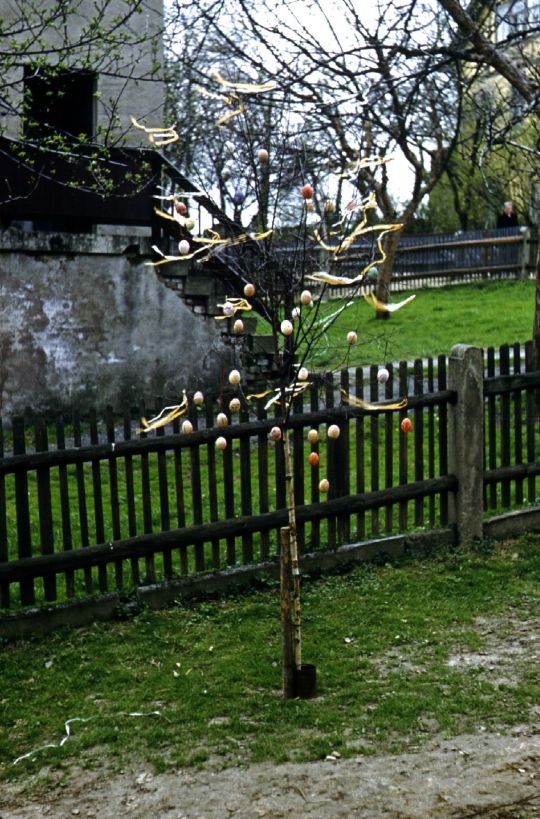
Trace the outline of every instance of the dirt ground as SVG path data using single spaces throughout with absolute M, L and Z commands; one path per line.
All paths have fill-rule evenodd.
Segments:
M 46 794 L 32 795 L 31 782 L 4 785 L 0 792 L 0 819 L 70 819 L 75 816 L 97 819 L 117 819 L 124 816 L 134 819 L 248 819 L 288 817 L 378 819 L 540 819 L 540 703 L 524 716 L 524 725 L 492 734 L 479 728 L 478 734 L 444 738 L 438 734 L 436 725 L 426 726 L 431 735 L 426 745 L 398 755 L 362 756 L 344 760 L 334 753 L 325 760 L 306 764 L 262 765 L 214 770 L 211 765 L 204 770 L 183 769 L 157 776 L 143 766 L 112 774 L 106 770 L 73 769 L 65 786 L 51 786 Z M 450 656 L 448 664 L 481 668 L 492 681 L 511 685 L 514 668 L 521 659 L 540 669 L 540 617 L 526 622 L 515 620 L 500 638 L 500 623 L 481 619 L 475 624 L 484 637 L 484 651 Z

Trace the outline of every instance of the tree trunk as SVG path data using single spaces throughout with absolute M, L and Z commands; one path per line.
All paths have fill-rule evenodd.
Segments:
M 538 223 L 538 243 L 536 261 L 536 272 L 535 307 L 532 333 L 533 347 L 533 365 L 535 369 L 540 369 L 540 212 L 539 210 Z
M 539 210 L 538 223 L 538 242 L 536 260 L 535 283 L 535 305 L 532 332 L 532 365 L 535 370 L 540 369 L 540 212 Z M 540 389 L 535 390 L 535 405 L 537 418 L 540 418 Z
M 385 237 L 384 244 L 385 259 L 379 266 L 379 274 L 375 293 L 378 300 L 384 304 L 388 304 L 390 296 L 390 286 L 398 245 L 403 230 L 401 230 L 390 233 Z M 376 312 L 376 319 L 389 319 L 391 314 L 389 312 L 381 310 Z

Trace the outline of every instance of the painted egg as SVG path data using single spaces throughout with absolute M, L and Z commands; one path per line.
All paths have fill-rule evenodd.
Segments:
M 311 184 L 307 183 L 301 187 L 301 193 L 304 199 L 309 199 L 313 198 L 314 190 Z
M 188 240 L 184 239 L 178 243 L 178 248 L 180 255 L 184 256 L 189 254 L 190 252 L 190 245 Z
M 241 375 L 239 371 L 237 370 L 231 370 L 228 377 L 229 383 L 232 385 L 237 385 L 240 383 L 241 379 Z
M 401 428 L 402 432 L 407 433 L 409 433 L 412 429 L 412 423 L 410 419 L 411 418 L 405 417 L 401 422 Z
M 354 331 L 349 331 L 347 335 L 347 340 L 348 344 L 352 346 L 353 345 L 357 343 L 357 333 Z
M 307 381 L 309 377 L 309 372 L 306 367 L 301 367 L 298 372 L 298 380 L 301 381 Z
M 218 413 L 217 417 L 216 418 L 216 422 L 217 426 L 221 427 L 225 427 L 228 426 L 229 421 L 227 415 L 224 413 Z
M 312 301 L 312 295 L 310 291 L 308 290 L 303 290 L 300 296 L 300 300 L 301 304 L 305 305 L 309 305 Z
M 319 434 L 318 430 L 314 429 L 310 429 L 307 434 L 307 438 L 310 443 L 315 443 L 319 441 Z
M 238 413 L 241 407 L 241 403 L 240 400 L 236 397 L 232 398 L 229 404 L 229 409 L 231 413 Z
M 199 406 L 203 404 L 204 402 L 204 396 L 202 392 L 200 391 L 196 391 L 193 396 L 193 402 L 194 404 Z
M 215 444 L 216 449 L 221 450 L 225 450 L 227 446 L 227 441 L 225 438 L 220 436 L 216 439 Z
M 193 426 L 191 422 L 187 419 L 183 421 L 181 429 L 183 434 L 189 434 L 193 432 Z
M 380 367 L 377 373 L 377 379 L 379 383 L 384 384 L 388 382 L 390 376 L 389 371 L 384 367 Z
M 244 328 L 244 324 L 242 320 L 241 319 L 237 319 L 234 323 L 233 328 L 234 333 L 236 334 L 240 334 L 243 332 Z
M 252 298 L 255 294 L 256 290 L 255 285 L 251 283 L 247 283 L 244 287 L 243 291 L 246 298 Z
M 282 334 L 286 336 L 290 336 L 293 332 L 293 326 L 292 322 L 288 320 L 285 320 L 281 322 L 281 326 L 280 327 Z
M 281 427 L 275 426 L 270 430 L 269 437 L 274 441 L 279 441 L 282 437 L 282 432 L 280 428 Z
M 340 435 L 340 429 L 338 425 L 333 424 L 328 427 L 327 434 L 329 438 L 333 439 L 337 439 Z
M 308 459 L 309 463 L 312 467 L 318 466 L 320 461 L 319 454 L 316 452 L 311 452 L 309 455 Z
M 319 491 L 322 493 L 328 493 L 330 486 L 329 481 L 325 478 L 323 478 L 319 483 Z

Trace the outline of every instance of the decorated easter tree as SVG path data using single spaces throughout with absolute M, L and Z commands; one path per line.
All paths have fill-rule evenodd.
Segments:
M 254 123 L 269 123 L 265 104 L 275 111 L 277 90 L 273 83 L 259 84 L 229 81 L 217 72 L 209 85 L 200 88 L 201 97 L 224 109 L 215 111 L 215 142 L 222 141 L 227 163 L 220 166 L 221 180 L 213 188 L 221 194 L 222 215 L 217 225 L 194 225 L 189 216 L 191 202 L 212 195 L 212 180 L 197 192 L 162 194 L 162 217 L 176 222 L 182 232 L 177 254 L 169 255 L 156 246 L 155 266 L 190 261 L 194 263 L 218 259 L 225 269 L 230 293 L 219 306 L 221 311 L 216 320 L 224 323 L 237 343 L 238 358 L 227 379 L 235 394 L 227 407 L 232 414 L 254 401 L 265 401 L 264 408 L 276 412 L 268 437 L 283 451 L 288 523 L 281 533 L 281 605 L 283 640 L 283 690 L 286 697 L 302 694 L 302 654 L 300 576 L 297 512 L 289 422 L 295 400 L 311 387 L 317 375 L 317 357 L 332 324 L 344 313 L 351 315 L 351 325 L 334 357 L 333 370 L 345 367 L 352 347 L 359 341 L 357 305 L 365 299 L 376 309 L 397 309 L 412 300 L 413 296 L 396 305 L 380 305 L 367 283 L 385 257 L 384 239 L 402 226 L 377 223 L 375 196 L 361 197 L 354 182 L 364 166 L 384 167 L 385 158 L 364 157 L 349 165 L 342 161 L 337 170 L 321 172 L 321 156 L 312 156 L 300 138 L 308 123 L 289 117 L 278 138 L 275 128 L 254 128 Z M 272 339 L 272 364 L 265 384 L 249 392 L 241 353 L 244 336 L 244 318 L 254 311 L 267 323 Z M 144 431 L 164 425 L 186 412 L 191 401 L 199 403 L 204 399 L 199 392 L 190 397 L 186 391 L 182 402 L 143 424 Z M 354 246 L 359 260 L 354 275 L 340 275 L 339 264 Z M 348 297 L 336 310 L 327 307 L 328 290 L 337 287 L 344 289 Z M 319 431 L 308 430 L 310 466 L 319 466 L 317 447 Z M 174 141 L 175 129 L 147 129 L 153 140 Z M 367 409 L 381 409 L 344 393 L 342 401 Z M 325 430 L 329 439 L 340 437 L 340 426 L 332 422 Z M 228 415 L 222 411 L 216 417 L 216 428 L 228 425 Z M 319 491 L 323 496 L 331 489 L 327 477 L 320 478 Z M 216 434 L 216 449 L 227 449 L 227 436 Z M 383 366 L 378 374 L 381 383 L 388 379 L 388 372 Z M 402 402 L 383 406 L 386 410 L 405 406 Z M 184 421 L 182 433 L 190 433 L 190 421 Z M 229 180 L 233 193 L 226 197 Z

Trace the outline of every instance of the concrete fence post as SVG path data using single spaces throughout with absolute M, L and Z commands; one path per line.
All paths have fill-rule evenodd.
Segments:
M 457 392 L 457 402 L 450 406 L 449 421 L 448 459 L 450 472 L 458 478 L 458 490 L 452 501 L 450 509 L 450 521 L 455 524 L 459 543 L 465 543 L 483 536 L 483 482 L 484 460 L 483 429 L 484 418 L 483 395 L 483 362 L 482 351 L 478 348 L 460 344 L 453 347 L 449 357 L 448 387 Z

